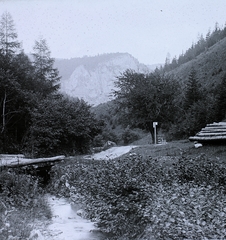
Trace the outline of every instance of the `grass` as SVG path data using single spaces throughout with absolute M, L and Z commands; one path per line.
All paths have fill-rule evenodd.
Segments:
M 43 221 L 46 220 L 45 214 L 43 214 L 43 210 L 44 208 L 45 207 L 41 206 L 35 209 L 23 209 L 13 208 L 7 207 L 8 210 L 0 211 L 1 221 L 2 222 L 0 232 L 1 236 L 0 238 L 1 240 L 18 239 L 26 239 L 33 240 L 33 238 L 30 238 L 32 230 L 35 229 L 37 220 L 38 219 Z
M 181 155 L 188 157 L 196 157 L 202 154 L 206 155 L 210 159 L 214 161 L 223 162 L 221 163 L 226 163 L 226 145 L 208 144 L 204 144 L 203 147 L 195 149 L 194 144 L 195 143 L 188 141 L 190 140 L 180 140 L 178 141 L 174 141 L 166 143 L 168 144 L 162 145 L 155 145 L 151 144 L 141 145 L 131 151 L 133 153 L 139 154 L 140 155 L 144 157 L 152 157 L 154 158 L 170 156 L 176 157 L 183 156 Z

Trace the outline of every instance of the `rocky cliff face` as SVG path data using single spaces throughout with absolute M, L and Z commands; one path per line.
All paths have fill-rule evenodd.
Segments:
M 129 69 L 135 70 L 137 72 L 147 73 L 151 69 L 143 64 L 141 64 L 133 57 L 127 53 L 115 53 L 113 54 L 106 54 L 94 57 L 86 57 L 78 59 L 64 60 L 56 60 L 55 64 L 59 71 L 62 77 L 61 84 L 61 91 L 71 96 L 80 98 L 85 100 L 90 104 L 95 106 L 101 103 L 107 102 L 113 98 L 111 94 L 113 89 L 115 89 L 114 82 L 117 76 L 118 76 L 126 70 Z

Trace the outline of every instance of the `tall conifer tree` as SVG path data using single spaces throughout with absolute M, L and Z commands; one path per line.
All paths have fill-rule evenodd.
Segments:
M 51 57 L 51 53 L 48 47 L 46 40 L 41 38 L 40 40 L 35 42 L 35 45 L 33 49 L 34 53 L 32 54 L 34 59 L 33 64 L 35 68 L 35 74 L 37 79 L 40 83 L 40 90 L 42 93 L 42 95 L 47 96 L 55 92 L 59 89 L 59 83 L 60 79 L 58 70 L 57 69 L 53 67 L 54 61 L 53 57 L 52 59 Z
M 3 54 L 6 55 L 10 54 L 14 54 L 16 50 L 20 47 L 20 43 L 17 40 L 17 34 L 15 30 L 15 27 L 14 22 L 10 13 L 6 12 L 2 15 L 0 22 L 0 48 Z
M 219 86 L 217 91 L 218 91 L 216 103 L 217 106 L 216 107 L 217 114 L 216 112 L 217 120 L 219 121 L 226 120 L 226 74 L 225 74 L 222 79 L 222 81 L 220 85 Z
M 16 110 L 12 108 L 15 97 L 15 94 L 19 87 L 17 81 L 16 83 L 16 78 L 11 70 L 11 64 L 16 51 L 19 49 L 20 45 L 17 39 L 17 35 L 12 17 L 7 11 L 1 16 L 0 23 L 0 56 L 1 59 L 0 64 L 0 102 L 1 120 L 0 124 L 1 128 L 2 139 L 4 139 L 6 127 L 11 117 L 10 115 Z
M 192 68 L 189 75 L 187 84 L 185 92 L 185 109 L 188 109 L 201 98 L 200 87 L 199 83 L 197 78 L 195 69 L 192 66 Z

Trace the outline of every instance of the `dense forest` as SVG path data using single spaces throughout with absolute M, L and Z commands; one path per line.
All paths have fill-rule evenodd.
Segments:
M 90 147 L 93 137 L 99 133 L 101 129 L 101 123 L 97 121 L 90 110 L 90 106 L 82 100 L 70 98 L 59 93 L 60 81 L 58 70 L 53 67 L 54 62 L 47 44 L 46 40 L 42 38 L 37 41 L 35 41 L 32 56 L 30 57 L 26 55 L 17 39 L 17 35 L 11 15 L 6 11 L 2 16 L 0 22 L 0 153 L 17 153 L 22 152 L 31 157 L 39 156 L 54 155 L 58 153 L 63 153 L 68 154 L 85 152 Z
M 59 92 L 60 84 L 60 78 L 58 70 L 54 66 L 54 60 L 48 47 L 46 40 L 42 38 L 34 43 L 32 56 L 26 55 L 17 39 L 17 35 L 11 15 L 7 11 L 1 16 L 0 28 L 0 153 L 23 153 L 30 157 L 47 156 L 58 154 L 71 154 L 88 152 L 91 146 L 102 146 L 106 140 L 111 140 L 117 143 L 127 144 L 138 139 L 142 135 L 137 128 L 150 132 L 153 136 L 152 122 L 156 121 L 159 123 L 158 128 L 165 133 L 167 140 L 183 138 L 193 135 L 208 123 L 224 120 L 226 113 L 226 71 L 225 60 L 226 28 L 220 29 L 217 24 L 213 32 L 209 32 L 205 39 L 201 36 L 198 42 L 177 59 L 175 57 L 171 62 L 167 60 L 164 66 L 150 73 L 144 74 L 135 72 L 129 69 L 116 78 L 115 85 L 117 90 L 113 92 L 115 100 L 106 104 L 93 108 L 82 100 L 63 95 Z
M 152 122 L 156 121 L 159 123 L 158 127 L 163 131 L 167 139 L 167 140 L 178 139 L 182 139 L 196 134 L 203 127 L 208 123 L 224 120 L 226 115 L 226 100 L 225 96 L 226 90 L 226 75 L 223 76 L 220 83 L 213 88 L 206 88 L 202 85 L 197 77 L 196 69 L 192 68 L 188 74 L 187 78 L 183 83 L 176 76 L 168 75 L 158 70 L 149 74 L 136 73 L 129 70 L 118 77 L 117 81 L 115 83 L 119 90 L 114 91 L 116 98 L 113 111 L 118 116 L 117 121 L 124 126 L 130 126 L 131 129 L 137 127 L 151 132 L 153 137 L 153 131 Z

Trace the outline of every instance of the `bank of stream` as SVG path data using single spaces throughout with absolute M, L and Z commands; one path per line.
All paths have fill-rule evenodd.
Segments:
M 53 195 L 47 193 L 45 196 L 50 207 L 52 213 L 52 217 L 50 221 L 42 222 L 37 222 L 34 227 L 34 229 L 31 234 L 31 239 L 42 240 L 101 240 L 106 239 L 106 236 L 98 230 L 94 223 L 89 220 L 84 218 L 77 213 L 82 212 L 78 204 L 72 203 L 67 199 L 63 197 L 60 198 Z M 112 148 L 97 154 L 94 154 L 91 159 L 93 160 L 112 159 L 130 151 L 135 146 L 128 146 L 124 147 L 118 147 Z M 36 174 L 41 177 L 43 186 L 47 185 L 50 180 L 49 172 L 51 169 L 51 167 L 44 167 L 36 170 Z

